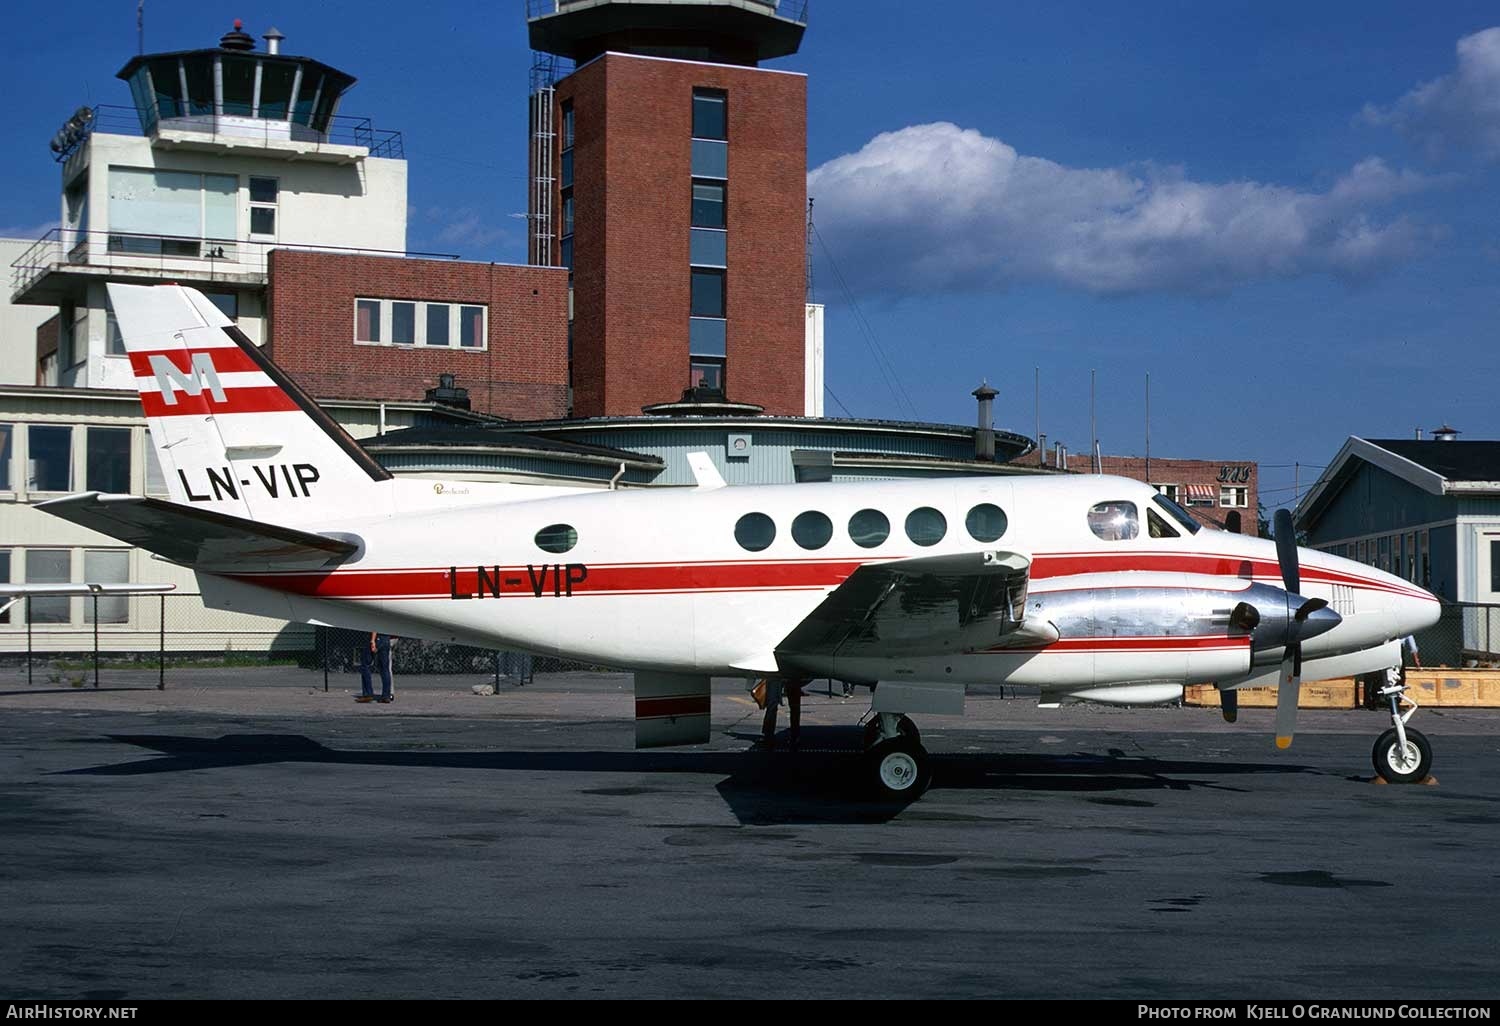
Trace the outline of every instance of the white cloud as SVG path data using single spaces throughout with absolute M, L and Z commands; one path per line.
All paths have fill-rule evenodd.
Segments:
M 1357 164 L 1323 193 L 1253 182 L 1206 183 L 1190 180 L 1178 169 L 1079 169 L 1021 154 L 1003 142 L 949 123 L 932 123 L 878 135 L 857 152 L 835 158 L 809 173 L 809 193 L 815 198 L 816 223 L 856 289 L 892 293 L 994 289 L 1028 281 L 1055 284 L 1105 294 L 1163 291 L 1210 294 L 1255 281 L 1320 273 L 1359 280 L 1413 255 L 1428 233 L 1403 217 L 1379 222 L 1369 208 L 1431 185 L 1436 179 L 1393 170 L 1376 157 Z
M 1370 124 L 1390 126 L 1422 148 L 1433 160 L 1470 149 L 1486 160 L 1500 160 L 1500 27 L 1493 27 L 1462 38 L 1456 43 L 1457 67 L 1453 73 L 1416 87 L 1387 109 L 1367 104 L 1361 117 Z

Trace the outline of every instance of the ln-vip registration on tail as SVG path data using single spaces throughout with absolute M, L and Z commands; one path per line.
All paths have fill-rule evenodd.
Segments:
M 1043 700 L 1145 705 L 1177 699 L 1185 684 L 1216 684 L 1226 718 L 1234 719 L 1238 688 L 1279 684 L 1274 734 L 1281 748 L 1292 742 L 1301 680 L 1389 671 L 1400 665 L 1399 639 L 1438 621 L 1437 599 L 1409 582 L 1358 563 L 1296 546 L 1289 514 L 1278 514 L 1274 542 L 1204 528 L 1178 506 L 1139 481 L 1100 475 L 726 487 L 705 453 L 692 456 L 698 487 L 607 490 L 466 482 L 461 490 L 392 477 L 205 298 L 189 287 L 108 285 L 171 500 L 90 492 L 47 501 L 40 508 L 193 569 L 207 605 L 282 619 L 562 656 L 635 672 L 638 745 L 701 743 L 708 739 L 711 677 L 833 678 L 873 688 L 865 768 L 870 786 L 888 796 L 915 796 L 929 779 L 929 760 L 909 713 L 961 713 L 967 683 L 1034 685 Z M 1431 763 L 1431 745 L 1406 723 L 1415 707 L 1387 672 L 1391 725 L 1375 745 L 1375 768 L 1389 781 L 1421 780 Z

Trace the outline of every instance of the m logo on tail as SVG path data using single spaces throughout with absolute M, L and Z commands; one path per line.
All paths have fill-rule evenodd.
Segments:
M 149 365 L 155 377 L 165 405 L 174 407 L 178 402 L 176 392 L 178 388 L 190 396 L 200 396 L 206 387 L 216 402 L 227 403 L 227 396 L 214 366 L 211 352 L 197 352 L 192 355 L 190 371 L 183 372 L 165 355 L 154 354 L 149 357 Z

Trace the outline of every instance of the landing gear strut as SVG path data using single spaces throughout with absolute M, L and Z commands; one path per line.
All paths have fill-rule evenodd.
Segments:
M 865 738 L 866 745 L 864 773 L 865 781 L 876 797 L 891 800 L 911 800 L 920 795 L 930 783 L 929 758 L 914 724 L 906 715 L 884 712 L 877 714 L 866 727 Z
M 1398 672 L 1388 671 L 1387 682 L 1379 691 L 1380 698 L 1389 703 L 1392 727 L 1381 734 L 1374 744 L 1372 758 L 1375 771 L 1388 783 L 1410 783 L 1422 781 L 1428 776 L 1433 756 L 1432 746 L 1423 733 L 1406 726 L 1409 720 L 1419 706 L 1405 694 L 1409 687 L 1400 681 Z M 1402 702 L 1410 707 L 1402 713 Z

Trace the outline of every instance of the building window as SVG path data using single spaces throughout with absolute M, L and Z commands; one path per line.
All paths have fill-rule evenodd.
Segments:
M 11 580 L 11 550 L 5 549 L 0 549 L 0 583 L 9 584 Z M 0 615 L 0 624 L 11 624 L 10 608 L 6 608 Z
M 208 174 L 110 166 L 108 179 L 109 201 L 109 227 L 108 248 L 110 252 L 156 256 L 232 258 L 232 247 L 219 244 L 208 248 L 202 244 L 205 239 L 232 241 L 237 237 L 237 204 L 240 184 L 236 175 Z
M 1219 503 L 1220 507 L 1234 507 L 1243 508 L 1248 506 L 1248 489 L 1244 487 L 1226 486 L 1221 486 Z
M 148 431 L 145 436 L 145 493 L 149 496 L 167 496 L 168 492 L 164 475 L 155 446 Z
M 356 343 L 481 350 L 487 348 L 487 306 L 475 304 L 432 303 L 403 300 L 356 299 L 354 333 Z
M 116 317 L 111 304 L 106 297 L 106 336 L 105 355 L 110 356 L 123 356 L 127 355 Z
M 8 423 L 0 423 L 0 492 L 13 492 L 15 488 L 12 477 L 12 462 L 13 438 L 15 431 L 15 425 Z M 9 582 L 9 577 L 0 578 L 0 583 Z
M 275 238 L 277 229 L 277 208 L 279 196 L 279 181 L 273 178 L 251 176 L 249 180 L 250 220 L 250 235 Z
M 1170 500 L 1177 503 L 1182 503 L 1187 496 L 1180 494 L 1181 485 L 1173 483 L 1174 484 L 1157 484 L 1153 485 L 1156 491 Z
M 694 89 L 693 94 L 692 123 L 692 136 L 697 139 L 727 140 L 727 96 L 723 91 L 703 89 Z
M 29 472 L 27 486 L 29 492 L 71 492 L 72 426 L 28 425 Z
M 724 394 L 726 386 L 725 360 L 721 359 L 693 356 L 690 359 L 690 387 Z
M 123 549 L 84 550 L 84 581 L 105 584 L 127 584 L 129 577 L 128 568 L 129 552 Z M 99 596 L 84 597 L 84 623 L 121 624 L 128 621 L 128 596 L 123 595 L 111 596 Z
M 695 266 L 722 267 L 727 266 L 727 232 L 718 229 L 692 228 L 690 236 L 690 263 Z
M 724 318 L 726 314 L 726 276 L 725 271 L 693 268 L 691 272 L 691 306 L 690 313 L 692 317 Z
M 723 229 L 727 227 L 725 214 L 727 186 L 721 182 L 704 182 L 694 180 L 692 185 L 691 227 Z
M 130 493 L 130 462 L 132 429 L 127 427 L 117 428 L 89 426 L 85 428 L 86 440 L 86 458 L 85 477 L 87 490 L 113 494 Z
M 28 549 L 25 555 L 26 584 L 61 584 L 71 582 L 71 549 Z M 31 624 L 66 624 L 71 622 L 71 599 L 64 596 L 39 596 L 28 599 L 28 608 Z
M 231 321 L 237 321 L 239 316 L 238 309 L 238 294 L 231 292 L 204 292 L 205 297 Z

